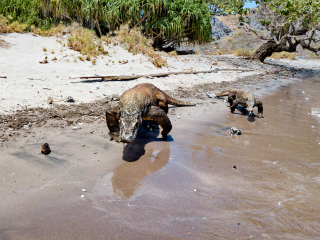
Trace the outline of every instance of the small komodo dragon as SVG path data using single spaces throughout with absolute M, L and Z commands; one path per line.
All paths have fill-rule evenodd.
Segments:
M 122 142 L 132 142 L 136 137 L 138 130 L 142 123 L 142 120 L 146 120 L 157 121 L 162 128 L 162 136 L 165 138 L 167 134 L 171 131 L 172 127 L 170 120 L 167 115 L 168 111 L 168 104 L 179 106 L 194 106 L 195 104 L 178 100 L 168 95 L 153 85 L 148 83 L 142 83 L 124 92 L 121 97 L 119 102 L 109 102 L 106 112 L 106 117 L 107 125 L 110 131 L 111 140 Z
M 263 118 L 263 106 L 262 102 L 257 100 L 252 94 L 243 90 L 231 89 L 232 90 L 228 90 L 221 93 L 216 94 L 217 97 L 228 96 L 228 101 L 230 105 L 231 112 L 233 113 L 238 104 L 239 104 L 248 110 L 249 114 L 252 115 L 253 113 L 253 109 L 255 106 L 258 107 L 258 118 Z

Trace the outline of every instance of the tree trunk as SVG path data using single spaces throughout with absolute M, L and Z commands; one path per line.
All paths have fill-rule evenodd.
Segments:
M 96 16 L 96 25 L 99 32 L 100 38 L 103 36 L 102 33 L 98 19 L 98 13 Z
M 262 62 L 268 57 L 269 57 L 275 52 L 280 52 L 284 51 L 291 52 L 296 52 L 296 48 L 298 44 L 299 43 L 292 44 L 288 46 L 286 43 L 287 42 L 282 41 L 279 43 L 277 43 L 273 40 L 269 40 L 269 41 L 261 45 L 256 51 L 249 59 L 254 60 L 258 60 Z

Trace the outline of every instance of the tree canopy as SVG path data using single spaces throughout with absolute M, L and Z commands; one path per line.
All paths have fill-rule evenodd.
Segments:
M 263 34 L 250 26 L 247 22 L 250 22 L 250 16 L 244 17 L 249 11 L 243 7 L 248 0 L 214 0 L 207 2 L 211 4 L 213 10 L 217 10 L 221 13 L 235 13 L 240 14 L 240 19 L 245 20 L 241 24 L 246 31 L 250 31 L 256 34 L 259 38 L 268 41 L 255 52 L 251 58 L 263 61 L 266 57 L 271 56 L 273 52 L 287 51 L 288 52 L 295 52 L 299 45 L 303 47 L 318 54 L 320 47 L 317 47 L 316 43 L 319 42 L 319 34 L 316 33 L 320 28 L 320 0 L 249 0 L 259 5 L 257 14 L 260 18 L 260 22 L 267 28 L 268 32 Z

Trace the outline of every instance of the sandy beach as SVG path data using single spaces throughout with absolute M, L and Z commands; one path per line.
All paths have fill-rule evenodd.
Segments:
M 1 157 L 0 166 L 0 239 L 196 239 L 247 239 L 316 238 L 320 237 L 318 205 L 319 169 L 318 157 L 320 149 L 319 128 L 319 102 L 317 98 L 320 84 L 316 75 L 320 69 L 320 61 L 300 60 L 288 62 L 284 60 L 268 60 L 262 64 L 230 56 L 186 55 L 174 57 L 165 56 L 169 67 L 157 68 L 143 55 L 132 55 L 119 46 L 104 46 L 111 55 L 98 58 L 96 64 L 78 59 L 79 53 L 62 46 L 64 38 L 46 38 L 30 34 L 0 34 L 8 48 L 0 48 L 0 74 L 7 78 L 0 78 L 0 153 Z M 142 82 L 151 83 L 176 98 L 197 103 L 194 107 L 170 107 L 168 115 L 172 122 L 173 128 L 167 140 L 162 140 L 159 126 L 142 127 L 136 140 L 128 145 L 110 141 L 105 120 L 105 105 L 126 90 Z M 216 93 L 230 88 L 239 88 L 253 92 L 264 104 L 264 119 L 252 118 L 237 111 L 232 115 L 224 100 L 208 98 L 208 93 Z M 203 70 L 215 68 L 245 68 L 253 71 L 220 71 L 203 74 L 183 74 L 121 81 L 117 80 L 105 81 L 98 79 L 83 80 L 69 78 L 75 75 L 151 73 L 182 70 Z M 46 156 L 40 153 L 40 146 L 46 142 L 50 144 L 52 152 Z M 242 135 L 231 137 L 226 132 L 232 127 L 242 128 Z M 64 102 L 70 95 L 76 103 Z M 49 63 L 39 64 L 47 55 Z M 128 60 L 127 64 L 119 64 L 124 60 Z

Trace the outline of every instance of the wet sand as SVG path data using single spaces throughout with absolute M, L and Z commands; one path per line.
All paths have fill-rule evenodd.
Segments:
M 174 128 L 166 142 L 160 138 L 158 129 L 151 125 L 152 131 L 143 128 L 134 144 L 126 146 L 109 141 L 105 122 L 88 124 L 75 131 L 70 127 L 61 132 L 56 130 L 36 129 L 34 134 L 11 143 L 1 150 L 1 156 L 5 156 L 1 162 L 0 221 L 0 239 L 116 239 L 201 239 L 314 239 L 320 237 L 319 184 L 320 117 L 316 115 L 320 110 L 319 92 L 320 82 L 317 78 L 309 79 L 305 78 L 262 98 L 265 119 L 254 119 L 236 112 L 232 114 L 221 99 L 214 105 L 210 99 L 193 108 L 175 108 L 175 115 L 169 115 Z M 40 145 L 49 142 L 53 152 L 47 156 L 40 154 Z M 242 135 L 230 138 L 226 131 L 233 126 L 242 129 Z

